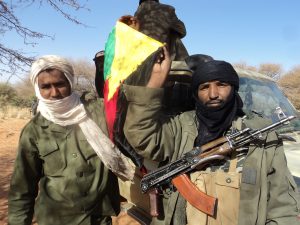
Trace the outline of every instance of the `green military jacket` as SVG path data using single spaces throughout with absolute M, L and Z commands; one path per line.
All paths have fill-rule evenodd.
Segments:
M 9 202 L 8 219 L 10 225 L 16 224 L 20 225 L 31 224 L 33 213 L 36 218 L 39 225 L 63 225 L 86 224 L 110 224 L 105 222 L 111 220 L 110 216 L 119 214 L 119 190 L 116 176 L 106 168 L 88 143 L 83 133 L 78 125 L 74 125 L 63 127 L 47 120 L 38 113 L 23 129 L 20 138 L 18 153 L 15 163 L 13 175 L 12 176 L 8 202 Z M 107 132 L 103 109 L 103 103 L 101 99 L 97 99 L 86 101 L 82 100 L 88 113 L 89 117 L 95 121 L 106 134 Z
M 273 132 L 266 137 L 263 144 L 256 143 L 250 145 L 248 153 L 243 165 L 243 170 L 240 193 L 239 225 L 250 225 L 277 224 L 283 225 L 300 224 L 296 217 L 299 213 L 299 197 L 296 185 L 288 169 L 281 141 L 277 139 L 277 135 Z M 125 85 L 122 86 L 129 103 L 126 120 L 124 128 L 124 132 L 129 142 L 143 157 L 160 162 L 167 162 L 174 161 L 193 148 L 195 139 L 198 136 L 195 117 L 195 111 L 186 112 L 172 118 L 166 117 L 160 113 L 162 107 L 163 89 L 155 89 Z M 185 202 L 176 191 L 170 195 L 167 199 L 164 199 L 164 218 L 153 219 L 152 224 L 168 224 L 181 225 L 186 223 L 185 212 Z M 260 128 L 264 126 L 265 121 L 255 120 L 245 121 L 245 125 L 254 128 Z

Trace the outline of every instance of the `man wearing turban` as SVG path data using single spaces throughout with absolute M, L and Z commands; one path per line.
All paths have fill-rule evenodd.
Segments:
M 10 185 L 8 218 L 9 224 L 31 224 L 34 215 L 37 220 L 38 224 L 48 225 L 59 224 L 63 225 L 86 224 L 111 224 L 111 216 L 118 214 L 120 209 L 118 184 L 116 174 L 123 179 L 132 179 L 134 171 L 131 163 L 120 152 L 107 136 L 107 131 L 103 108 L 103 102 L 99 99 L 86 99 L 78 95 L 73 89 L 74 72 L 71 64 L 64 58 L 54 55 L 47 55 L 38 59 L 32 64 L 30 76 L 38 101 L 37 113 L 23 129 L 20 138 L 18 152 Z
M 242 110 L 243 103 L 238 93 L 239 85 L 239 79 L 238 75 L 230 63 L 206 57 L 204 61 L 191 56 L 185 60 L 193 71 L 191 87 L 192 96 L 195 100 L 195 109 L 172 117 L 162 114 L 164 91 L 163 87 L 168 75 L 171 61 L 168 51 L 164 47 L 164 56 L 154 65 L 150 79 L 146 87 L 123 85 L 124 92 L 129 103 L 124 129 L 125 135 L 128 141 L 141 156 L 159 162 L 161 166 L 178 159 L 197 146 L 201 146 L 218 138 L 248 127 L 254 129 L 261 128 L 269 124 L 265 119 L 257 116 L 246 117 Z M 189 174 L 192 182 L 203 192 L 218 199 L 214 215 L 210 216 L 195 208 L 180 195 L 177 190 L 168 189 L 162 192 L 163 198 L 163 211 L 160 216 L 152 219 L 152 224 L 177 225 L 187 224 L 192 225 L 251 225 L 274 224 L 280 225 L 289 224 L 300 224 L 296 217 L 299 213 L 299 198 L 296 185 L 287 166 L 282 144 L 275 132 L 270 132 L 261 140 L 257 140 L 222 159 L 210 163 L 200 170 L 195 170 Z

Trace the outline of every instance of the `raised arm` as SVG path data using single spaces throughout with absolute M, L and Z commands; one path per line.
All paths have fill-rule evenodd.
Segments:
M 150 79 L 147 85 L 147 87 L 152 88 L 161 88 L 163 87 L 169 73 L 171 62 L 170 56 L 166 46 L 165 46 L 161 49 L 163 50 L 160 54 L 156 62 L 153 67 Z
M 174 152 L 176 152 L 177 145 L 175 139 L 180 140 L 181 133 L 180 124 L 177 118 L 170 119 L 162 114 L 161 110 L 164 93 L 164 89 L 162 88 L 168 75 L 171 63 L 167 49 L 164 47 L 162 52 L 153 67 L 150 79 L 146 87 L 123 85 L 124 90 L 128 101 L 128 108 L 127 115 L 124 127 L 124 132 L 128 141 L 139 154 L 146 158 L 157 161 L 171 160 L 170 158 L 175 157 Z

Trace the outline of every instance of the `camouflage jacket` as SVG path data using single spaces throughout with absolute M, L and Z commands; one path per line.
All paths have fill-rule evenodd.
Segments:
M 31 224 L 33 213 L 39 224 L 51 225 L 56 224 L 100 224 L 99 221 L 110 220 L 110 215 L 117 215 L 119 212 L 119 193 L 117 180 L 114 174 L 109 171 L 99 159 L 88 143 L 78 125 L 74 125 L 62 127 L 47 120 L 38 113 L 23 129 L 20 137 L 18 153 L 15 163 L 9 194 L 9 205 L 8 216 L 9 224 L 16 224 L 20 225 Z M 95 100 L 83 101 L 89 115 L 100 127 L 106 133 L 107 131 L 103 109 L 103 103 L 101 99 Z
M 240 188 L 240 201 L 235 204 L 240 204 L 238 224 L 241 225 L 284 224 L 298 224 L 296 216 L 299 214 L 299 197 L 295 183 L 288 169 L 281 141 L 277 139 L 275 132 L 267 136 L 263 145 L 257 143 L 253 143 L 249 146 L 249 150 L 243 164 L 243 170 Z M 193 148 L 195 139 L 197 136 L 197 127 L 195 121 L 195 111 L 189 111 L 174 117 L 167 117 L 161 114 L 163 93 L 163 89 L 155 89 L 125 85 L 123 85 L 123 90 L 129 102 L 127 116 L 124 128 L 124 132 L 129 142 L 136 150 L 140 154 L 145 158 L 160 162 L 167 162 L 174 161 Z M 179 195 L 177 191 L 164 198 L 164 218 L 153 219 L 152 224 L 170 224 L 179 225 L 186 224 L 185 211 L 186 203 Z M 245 121 L 245 124 L 254 128 L 260 128 L 264 126 L 264 122 L 255 119 L 249 121 Z

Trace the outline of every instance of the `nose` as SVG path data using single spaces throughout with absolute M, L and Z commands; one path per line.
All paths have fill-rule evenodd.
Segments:
M 209 98 L 212 99 L 217 99 L 219 96 L 218 88 L 217 85 L 213 84 L 212 83 L 209 87 Z
M 54 86 L 51 87 L 50 98 L 53 99 L 58 99 L 60 97 L 60 93 L 58 88 Z

